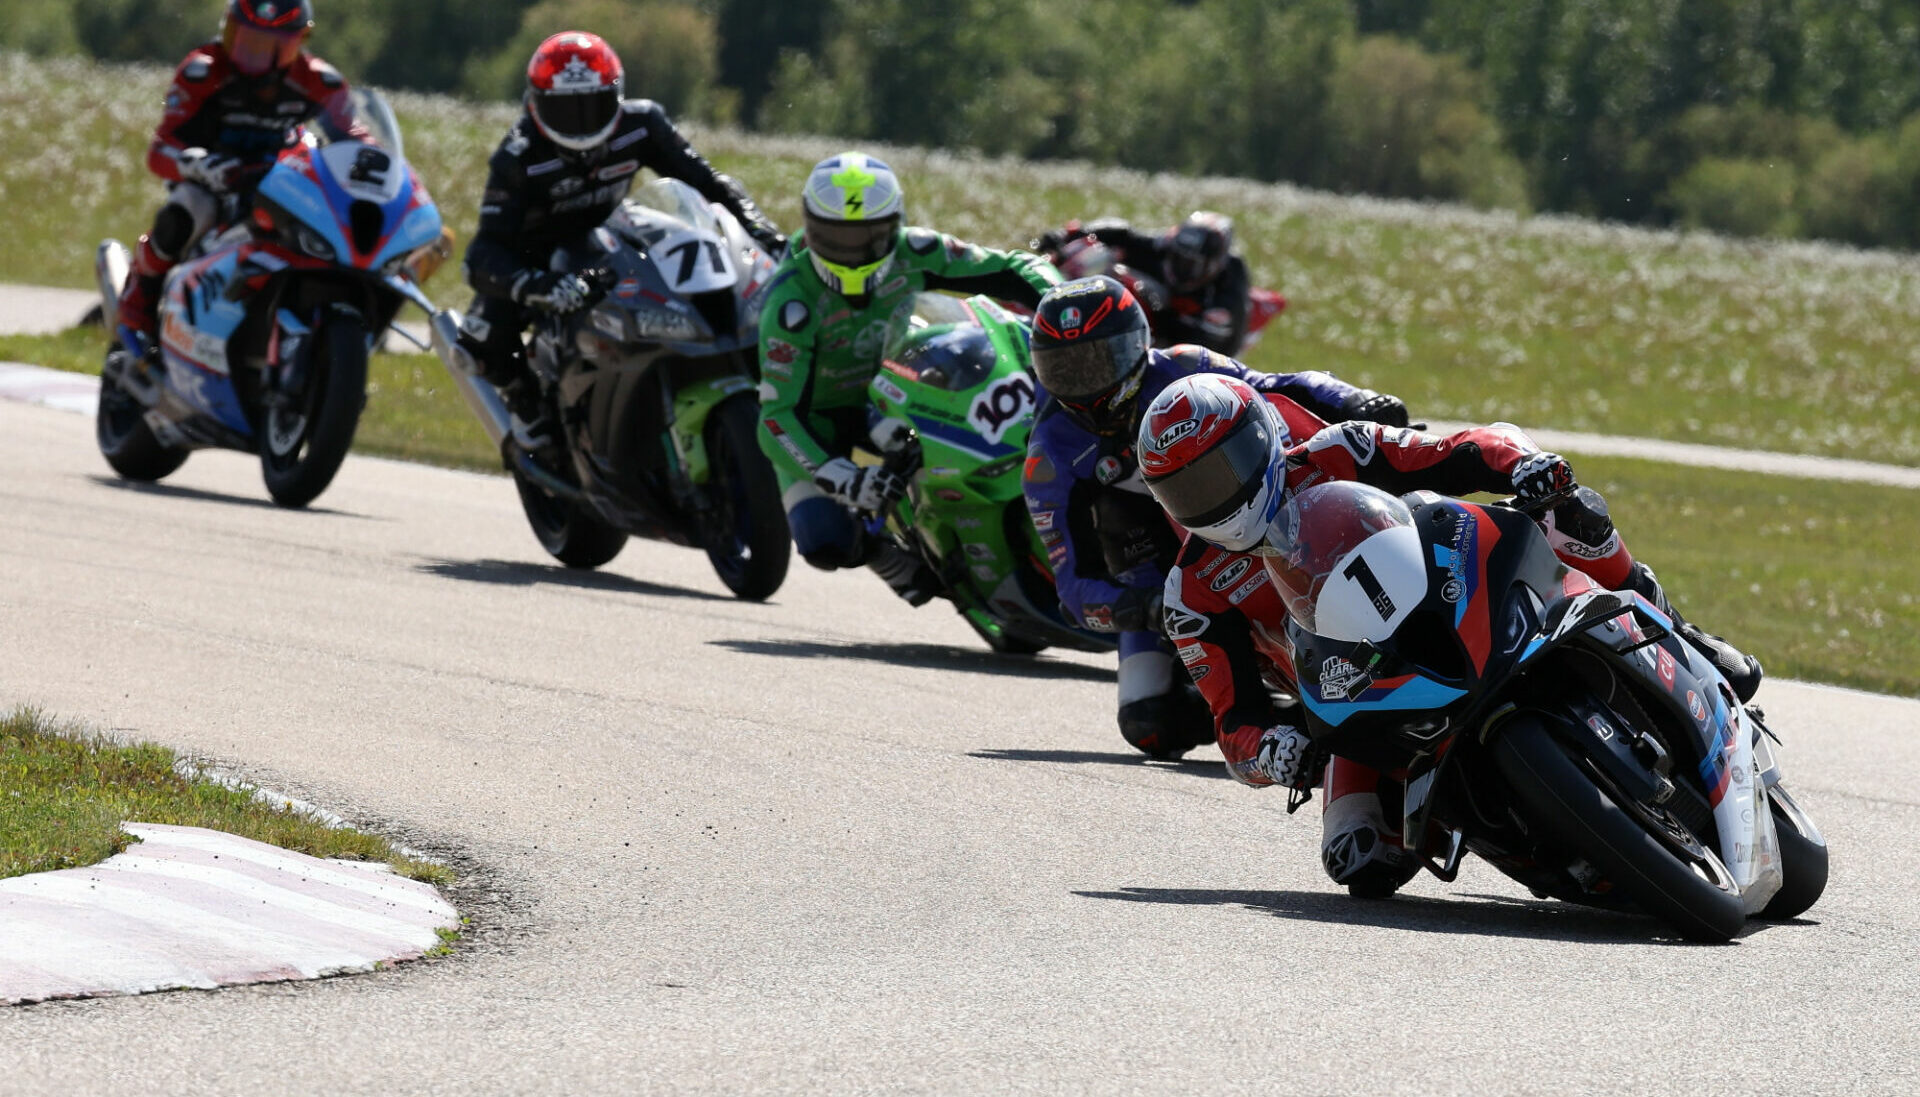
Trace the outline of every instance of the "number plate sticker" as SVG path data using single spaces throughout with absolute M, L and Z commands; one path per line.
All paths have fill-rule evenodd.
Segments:
M 717 237 L 696 231 L 685 230 L 666 234 L 649 249 L 653 260 L 667 284 L 675 293 L 687 295 L 731 288 L 736 280 L 736 273 L 725 246 Z
M 997 380 L 974 399 L 967 420 L 988 443 L 999 443 L 1008 430 L 1027 420 L 1035 407 L 1035 392 L 1030 379 L 1021 374 Z

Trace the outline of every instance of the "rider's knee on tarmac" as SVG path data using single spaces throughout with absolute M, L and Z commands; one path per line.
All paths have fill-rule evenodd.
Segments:
M 1334 883 L 1346 886 L 1355 898 L 1388 898 L 1417 872 L 1418 865 L 1402 846 L 1400 835 L 1386 823 L 1378 794 L 1370 792 L 1356 792 L 1327 800 L 1322 821 L 1322 858 L 1324 868 Z
M 1122 703 L 1118 713 L 1118 725 L 1124 739 L 1138 750 L 1155 759 L 1175 759 L 1197 747 L 1215 741 L 1211 713 L 1189 684 L 1177 684 L 1165 693 Z
M 787 516 L 796 552 L 811 566 L 828 571 L 861 566 L 865 561 L 865 548 L 860 531 L 845 509 L 823 494 L 797 502 L 788 512 Z

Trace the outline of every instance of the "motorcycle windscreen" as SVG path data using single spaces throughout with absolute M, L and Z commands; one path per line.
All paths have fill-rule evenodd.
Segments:
M 1378 489 L 1348 481 L 1336 481 L 1311 487 L 1290 499 L 1271 524 L 1265 552 L 1266 564 L 1290 616 L 1308 632 L 1346 642 L 1382 642 L 1389 638 L 1426 596 L 1429 583 L 1422 542 L 1408 506 L 1398 498 Z

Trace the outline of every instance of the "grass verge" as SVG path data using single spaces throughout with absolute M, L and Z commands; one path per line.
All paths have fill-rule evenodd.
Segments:
M 203 827 L 239 835 L 312 856 L 384 862 L 402 875 L 439 886 L 453 882 L 446 867 L 401 856 L 386 840 L 360 831 L 330 826 L 294 809 L 260 802 L 252 792 L 177 773 L 175 752 L 152 743 L 124 744 L 73 726 L 57 724 L 31 708 L 19 708 L 0 716 L 0 856 L 0 878 L 93 864 L 123 850 L 135 840 L 119 828 L 123 821 Z

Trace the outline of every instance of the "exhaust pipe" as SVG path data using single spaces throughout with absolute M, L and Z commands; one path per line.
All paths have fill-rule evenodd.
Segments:
M 497 389 L 483 378 L 480 365 L 459 341 L 461 318 L 456 310 L 435 311 L 430 322 L 430 340 L 433 351 L 447 369 L 456 387 L 488 435 L 493 446 L 498 448 L 510 432 L 510 414 Z

